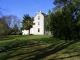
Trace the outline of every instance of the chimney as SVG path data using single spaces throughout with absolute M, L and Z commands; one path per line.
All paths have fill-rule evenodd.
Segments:
M 42 13 L 41 9 L 40 12 L 41 13 Z

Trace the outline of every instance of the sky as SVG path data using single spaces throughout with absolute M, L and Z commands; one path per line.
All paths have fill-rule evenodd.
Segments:
M 52 9 L 54 7 L 53 2 L 53 0 L 0 0 L 0 7 L 3 9 L 2 12 L 3 15 L 15 15 L 19 17 L 21 20 L 23 18 L 24 14 L 28 14 L 33 17 L 35 16 L 38 11 L 42 11 L 43 13 L 47 13 L 49 9 Z

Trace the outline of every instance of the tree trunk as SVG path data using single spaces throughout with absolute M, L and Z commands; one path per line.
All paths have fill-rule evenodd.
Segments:
M 29 30 L 29 36 L 30 34 L 30 28 Z

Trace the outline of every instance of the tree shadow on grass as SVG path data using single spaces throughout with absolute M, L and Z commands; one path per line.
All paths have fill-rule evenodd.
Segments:
M 28 59 L 28 60 L 38 60 L 41 59 L 50 55 L 49 55 L 54 54 L 68 47 L 69 46 L 79 41 L 78 40 L 77 41 L 72 41 L 68 43 L 63 43 L 54 48 L 54 45 L 49 46 L 48 50 L 46 51 L 46 49 L 44 47 L 45 51 L 43 51 L 43 48 L 42 51 L 41 50 L 38 51 L 42 52 L 43 51 L 43 53 L 40 54 L 37 54 L 36 56 Z M 49 49 L 51 49 L 50 51 Z M 23 59 L 24 60 L 24 58 Z M 49 51 L 48 50 L 49 50 Z
M 68 57 L 56 58 L 55 57 L 51 59 L 48 60 L 61 60 L 74 57 L 79 56 L 80 56 L 80 54 L 78 54 L 76 55 L 68 56 Z
M 28 41 L 26 45 L 24 45 L 17 47 L 14 48 L 14 45 L 11 49 L 9 48 L 10 49 L 6 48 L 3 52 L 2 50 L 0 53 L 7 53 L 3 55 L 5 56 L 0 56 L 0 59 L 3 60 L 17 56 L 18 56 L 31 53 L 36 51 L 26 52 L 17 54 L 11 55 L 14 53 L 18 50 L 22 48 L 28 48 L 36 46 L 42 45 L 44 44 L 39 44 L 41 43 L 36 40 L 36 42 L 32 42 Z M 12 42 L 7 45 L 8 46 L 9 46 L 13 43 Z
M 13 49 L 15 50 L 5 55 L 5 57 L 3 57 L 4 60 L 15 57 L 15 56 L 19 56 L 24 55 L 24 56 L 19 58 L 18 60 L 38 60 L 46 57 L 52 54 L 54 54 L 62 50 L 75 43 L 79 41 L 78 40 L 76 41 L 64 42 L 56 45 L 54 44 L 51 45 L 47 47 L 40 49 L 36 49 L 33 51 L 23 53 L 11 56 L 9 56 L 17 50 Z M 35 46 L 34 44 L 33 46 Z M 39 46 L 38 44 L 37 46 Z M 62 57 L 61 59 L 63 59 Z M 29 47 L 30 47 L 30 46 L 29 45 Z M 32 46 L 31 45 L 31 47 L 32 47 Z M 22 48 L 22 47 L 21 46 L 21 48 Z M 26 54 L 27 54 L 27 55 L 26 56 Z M 32 58 L 32 56 L 33 56 L 33 57 Z

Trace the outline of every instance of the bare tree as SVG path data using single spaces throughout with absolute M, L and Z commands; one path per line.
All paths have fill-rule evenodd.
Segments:
M 9 12 L 9 9 L 3 8 L 0 6 L 0 17 L 4 16 L 3 15 L 3 11 Z
M 13 15 L 8 15 L 10 16 L 3 16 L 4 21 L 5 20 L 9 27 L 13 28 L 16 23 L 19 28 L 20 24 L 20 20 L 17 16 Z
M 6 22 L 9 27 L 10 27 L 12 18 L 10 17 L 12 16 L 4 16 L 2 17 Z

